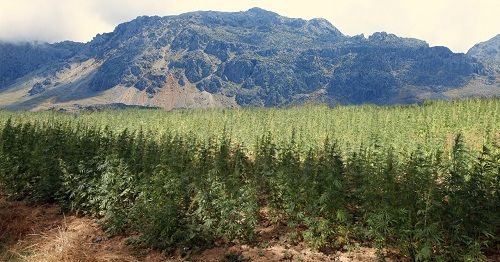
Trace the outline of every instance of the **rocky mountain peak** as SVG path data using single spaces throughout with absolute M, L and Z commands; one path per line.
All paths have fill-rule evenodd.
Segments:
M 258 7 L 254 7 L 250 9 L 245 12 L 258 16 L 265 16 L 276 17 L 280 16 L 279 14 L 272 12 Z
M 396 36 L 396 35 L 385 32 L 375 32 L 370 37 L 369 35 L 368 40 L 374 43 L 381 44 L 389 46 L 404 46 L 414 48 L 429 47 L 429 45 L 424 41 L 413 38 L 404 38 Z
M 46 101 L 58 103 L 90 103 L 94 101 L 171 108 L 229 106 L 280 106 L 309 102 L 320 102 L 350 104 L 367 103 L 383 104 L 419 101 L 421 89 L 427 96 L 440 97 L 448 90 L 461 87 L 478 75 L 485 74 L 482 63 L 465 54 L 456 54 L 444 47 L 429 47 L 425 41 L 409 38 L 404 38 L 384 32 L 375 33 L 367 38 L 361 35 L 352 37 L 345 36 L 327 20 L 319 18 L 310 20 L 285 17 L 258 7 L 242 12 L 199 11 L 173 16 L 141 16 L 129 22 L 121 24 L 112 32 L 98 35 L 88 43 L 67 42 L 35 46 L 14 46 L 0 43 L 0 96 L 4 90 L 14 90 L 21 96 L 3 101 L 17 101 L 7 106 L 14 108 L 33 108 Z
M 486 67 L 491 73 L 495 75 L 500 76 L 500 34 L 499 34 L 489 40 L 476 44 L 466 53 L 470 56 L 475 58 L 486 66 Z M 490 81 L 494 82 L 494 76 L 490 76 Z
M 500 63 L 500 34 L 499 34 L 494 37 L 484 42 L 479 43 L 475 45 L 466 53 L 477 58 L 481 60 L 492 60 L 497 62 Z

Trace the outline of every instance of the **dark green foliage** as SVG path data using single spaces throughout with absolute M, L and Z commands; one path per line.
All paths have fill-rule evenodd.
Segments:
M 480 152 L 468 148 L 461 135 L 457 135 L 451 152 L 447 153 L 435 149 L 427 150 L 422 147 L 407 153 L 400 153 L 374 138 L 373 143 L 354 149 L 342 149 L 335 140 L 326 139 L 322 145 L 303 151 L 297 142 L 297 133 L 293 131 L 289 142 L 278 147 L 271 133 L 262 136 L 253 152 L 249 152 L 224 132 L 222 136 L 201 140 L 193 136 L 169 132 L 159 135 L 145 130 L 119 132 L 60 121 L 32 122 L 15 122 L 9 119 L 1 126 L 0 149 L 0 184 L 11 198 L 28 200 L 41 203 L 56 202 L 65 209 L 101 218 L 109 233 L 139 233 L 141 242 L 168 252 L 180 247 L 204 248 L 216 241 L 251 241 L 260 218 L 259 211 L 267 207 L 274 222 L 288 225 L 292 240 L 303 241 L 317 249 L 326 248 L 341 249 L 356 242 L 370 243 L 382 252 L 388 248 L 395 250 L 402 256 L 418 261 L 475 261 L 484 259 L 485 252 L 498 248 L 500 203 L 500 148 L 494 143 L 486 144 Z
M 63 133 L 64 127 L 57 125 L 47 128 L 40 124 L 32 124 L 28 123 L 15 125 L 9 120 L 5 125 L 2 132 L 2 150 L 2 169 L 1 171 L 2 179 L 6 185 L 7 191 L 12 198 L 26 198 L 31 201 L 36 202 L 53 202 L 61 193 L 61 182 L 62 172 L 59 166 L 59 160 L 64 153 L 65 138 L 66 134 Z

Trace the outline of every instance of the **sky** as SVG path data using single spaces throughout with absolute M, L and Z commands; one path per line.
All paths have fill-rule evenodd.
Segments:
M 285 0 L 118 0 L 0 0 L 0 41 L 41 41 L 54 42 L 68 40 L 84 42 L 90 41 L 96 34 L 111 31 L 120 23 L 128 21 L 140 15 L 171 15 L 200 10 L 233 11 L 244 11 L 254 7 L 259 7 L 287 16 L 307 19 L 318 18 L 326 18 L 341 31 L 348 35 L 364 34 L 369 37 L 373 32 L 384 31 L 401 36 L 423 39 L 433 46 L 439 45 L 446 46 L 456 52 L 465 52 L 476 43 L 485 41 L 500 33 L 500 0 L 309 0 L 303 1 Z

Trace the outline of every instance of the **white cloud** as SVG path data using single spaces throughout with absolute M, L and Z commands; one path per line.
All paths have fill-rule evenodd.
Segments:
M 325 0 L 290 1 L 286 0 L 139 0 L 0 0 L 0 40 L 15 41 L 39 40 L 52 42 L 65 40 L 88 41 L 98 33 L 110 31 L 118 24 L 142 15 L 169 15 L 198 10 L 242 11 L 257 6 L 288 16 L 307 18 L 322 17 L 328 19 L 344 33 L 351 35 L 363 33 L 367 35 L 377 31 L 386 31 L 402 36 L 419 38 L 427 41 L 432 45 L 445 45 L 456 51 L 464 52 L 474 44 L 488 39 L 499 33 L 500 17 L 498 13 L 500 6 L 500 0 Z

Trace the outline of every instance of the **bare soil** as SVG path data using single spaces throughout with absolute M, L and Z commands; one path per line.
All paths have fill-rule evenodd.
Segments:
M 256 229 L 258 244 L 251 246 L 242 244 L 222 245 L 181 258 L 180 256 L 169 257 L 155 250 L 137 248 L 126 244 L 126 238 L 121 236 L 109 237 L 102 230 L 95 219 L 70 215 L 64 215 L 58 207 L 51 205 L 31 206 L 24 202 L 6 200 L 5 196 L 0 194 L 0 261 L 38 261 L 42 262 L 62 261 L 84 261 L 97 262 L 120 261 L 130 262 L 135 261 L 151 261 L 155 262 L 164 261 L 260 261 L 377 261 L 375 250 L 370 248 L 360 248 L 350 252 L 326 254 L 313 251 L 301 245 L 290 245 L 282 238 L 287 229 L 265 222 Z

